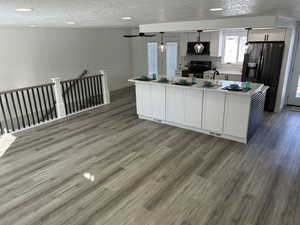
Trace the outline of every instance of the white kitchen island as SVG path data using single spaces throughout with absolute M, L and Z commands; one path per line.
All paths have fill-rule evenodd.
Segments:
M 244 84 L 240 82 L 224 81 L 218 81 L 218 86 L 211 88 L 203 88 L 203 80 L 199 80 L 197 84 L 190 86 L 185 86 L 175 85 L 171 83 L 160 83 L 156 81 L 140 81 L 132 79 L 129 82 L 134 82 L 136 87 L 136 99 L 137 113 L 140 119 L 145 119 L 157 122 L 171 125 L 204 133 L 244 143 L 246 143 L 254 133 L 261 123 L 263 118 L 264 103 L 265 95 L 267 88 L 262 84 L 251 83 L 251 90 L 244 92 L 240 92 L 223 90 L 223 87 L 230 85 L 231 83 Z

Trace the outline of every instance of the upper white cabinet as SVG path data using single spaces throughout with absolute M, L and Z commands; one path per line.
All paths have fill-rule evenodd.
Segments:
M 174 86 L 172 87 L 166 87 L 166 119 L 167 121 L 181 124 L 184 124 L 184 113 L 185 99 L 184 94 L 185 89 Z
M 185 114 L 185 125 L 186 125 L 197 128 L 202 128 L 202 116 L 203 96 L 203 91 L 192 89 L 186 89 L 185 92 L 185 104 L 184 108 Z
M 250 30 L 249 33 L 249 41 L 284 41 L 285 39 L 286 29 L 271 29 L 269 30 Z
M 180 41 L 180 56 L 186 56 L 187 54 L 187 48 L 188 38 L 188 34 L 186 33 L 181 33 L 179 37 Z
M 233 94 L 227 94 L 226 99 L 225 107 L 224 126 L 223 134 L 236 137 L 243 138 L 247 139 L 248 127 L 248 121 L 250 110 L 250 100 L 251 99 L 246 96 Z
M 203 104 L 203 108 L 202 125 L 203 129 L 204 129 L 217 135 L 221 135 L 223 131 L 223 124 L 224 114 L 225 100 L 226 94 L 222 92 L 208 91 L 204 91 Z
M 283 41 L 285 40 L 286 30 L 287 29 L 272 29 L 274 30 L 269 30 L 267 34 L 268 35 L 267 37 L 267 41 Z
M 216 57 L 220 56 L 219 53 L 219 32 L 217 31 L 213 32 L 210 32 L 206 34 L 210 34 L 210 55 L 212 56 L 216 56 Z
M 151 90 L 151 85 L 137 83 L 136 86 L 136 96 L 137 102 L 136 100 L 137 108 L 137 113 L 140 115 L 151 117 L 152 117 L 153 110 L 152 109 Z

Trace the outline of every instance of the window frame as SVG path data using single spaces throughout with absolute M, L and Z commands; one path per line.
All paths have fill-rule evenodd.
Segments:
M 157 56 L 156 57 L 157 68 L 156 75 L 158 74 L 160 70 L 159 59 L 160 55 L 159 57 L 158 47 L 159 45 L 157 41 L 153 40 L 151 41 L 147 41 L 146 44 L 146 48 L 147 64 L 147 74 L 150 75 L 153 75 L 151 74 L 150 74 L 149 67 L 149 50 L 148 52 L 149 48 L 148 50 L 149 46 L 149 43 L 155 43 L 157 45 L 156 52 Z
M 238 61 L 240 50 L 240 43 L 241 37 L 247 37 L 247 32 L 244 30 L 224 30 L 220 31 L 220 32 L 222 43 L 222 49 L 221 53 L 222 59 L 222 64 L 238 65 L 242 65 L 244 63 Z M 235 63 L 226 63 L 225 60 L 225 56 L 226 40 L 226 36 L 238 36 L 237 51 L 236 59 Z
M 176 72 L 179 64 L 179 44 L 177 40 L 168 39 L 165 41 L 166 49 L 164 53 L 164 65 L 161 66 L 164 66 L 164 73 L 167 77 L 168 76 L 167 73 L 167 43 L 176 43 L 177 49 L 176 63 L 176 67 L 175 74 L 172 76 L 176 76 Z

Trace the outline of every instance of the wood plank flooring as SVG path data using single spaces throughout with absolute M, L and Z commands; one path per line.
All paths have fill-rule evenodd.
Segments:
M 25 131 L 17 134 L 17 140 L 0 160 L 0 225 L 168 225 L 300 225 L 300 112 L 286 111 L 279 114 L 267 114 L 263 125 L 247 145 L 242 144 L 182 129 L 137 119 L 135 104 L 134 92 L 131 88 L 115 93 L 111 104 L 30 130 Z

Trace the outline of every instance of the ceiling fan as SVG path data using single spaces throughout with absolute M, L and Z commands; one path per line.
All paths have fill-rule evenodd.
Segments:
M 123 35 L 123 37 L 128 38 L 143 37 L 152 37 L 156 36 L 156 34 L 152 34 L 138 33 L 139 34 L 127 35 Z

